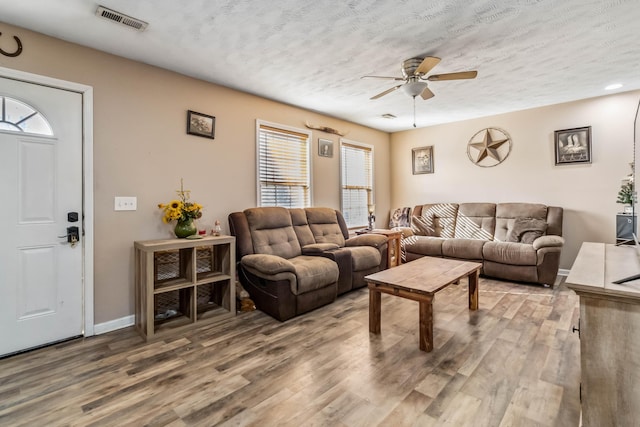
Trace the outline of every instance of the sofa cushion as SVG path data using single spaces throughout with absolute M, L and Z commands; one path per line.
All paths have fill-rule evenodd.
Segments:
M 426 217 L 420 216 L 416 216 L 412 217 L 411 226 L 411 230 L 414 235 L 423 236 L 435 236 L 435 229 L 433 223 L 433 215 Z
M 284 272 L 290 272 L 295 273 L 295 266 L 290 261 L 279 256 L 264 254 L 251 254 L 243 257 L 241 260 L 242 265 L 265 274 L 276 274 Z
M 299 208 L 293 208 L 289 210 L 294 230 L 298 238 L 299 242 L 302 247 L 312 244 L 316 243 L 312 232 L 309 226 L 307 218 L 305 209 Z
M 337 264 L 329 258 L 314 256 L 306 256 L 302 255 L 288 260 L 294 265 L 297 279 L 297 291 L 295 294 L 300 294 L 319 289 L 337 282 L 339 273 Z
M 507 233 L 507 242 L 518 242 L 530 244 L 537 238 L 543 235 L 547 228 L 547 224 L 544 220 L 532 218 L 516 218 Z
M 547 206 L 541 204 L 527 203 L 501 203 L 496 205 L 496 225 L 494 237 L 494 240 L 505 242 L 509 231 L 511 229 L 516 218 L 530 218 L 544 220 L 546 221 L 547 213 Z
M 502 264 L 517 265 L 531 265 L 535 266 L 537 263 L 537 255 L 536 251 L 531 244 L 527 244 L 510 242 L 485 242 L 482 251 L 484 260 L 497 262 Z
M 410 207 L 403 207 L 394 210 L 390 215 L 389 228 L 391 229 L 395 227 L 409 227 L 411 222 L 411 218 L 412 208 Z
M 255 254 L 268 254 L 280 256 L 287 259 L 292 258 L 301 254 L 301 248 L 297 237 L 292 226 L 291 217 L 287 209 L 279 207 L 263 207 L 259 208 L 251 208 L 244 211 L 250 230 Z
M 442 246 L 445 239 L 436 237 L 418 236 L 408 236 L 401 241 L 405 251 L 425 256 L 433 256 L 442 257 Z
M 345 238 L 338 222 L 337 214 L 335 210 L 330 208 L 306 208 L 307 221 L 316 243 L 334 243 L 341 247 L 345 246 Z
M 450 203 L 441 203 L 437 204 L 427 204 L 422 206 L 420 217 L 421 216 L 428 225 L 431 221 L 431 227 L 433 230 L 432 236 L 447 238 L 454 238 L 455 222 L 458 210 L 458 204 Z
M 460 259 L 477 260 L 483 260 L 483 255 L 482 248 L 486 242 L 485 240 L 471 239 L 459 239 L 447 239 L 442 244 L 442 256 L 447 257 Z
M 496 205 L 493 203 L 464 203 L 459 205 L 458 212 L 455 224 L 455 230 L 454 234 L 455 238 L 488 240 L 493 240 L 493 235 L 495 231 L 495 225 Z
M 379 266 L 381 262 L 381 254 L 379 250 L 370 246 L 352 246 L 344 248 L 352 254 L 352 271 L 360 271 L 365 270 Z

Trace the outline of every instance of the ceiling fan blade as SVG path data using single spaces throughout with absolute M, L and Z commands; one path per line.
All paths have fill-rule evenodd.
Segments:
M 376 95 L 370 98 L 372 100 L 378 99 L 379 98 L 400 88 L 403 85 L 398 85 Z
M 404 81 L 405 79 L 401 77 L 382 76 L 381 76 L 365 75 L 367 76 L 362 76 L 361 79 L 368 78 L 385 79 L 389 79 L 401 81 Z
M 441 61 L 441 59 L 436 57 L 426 57 L 414 72 L 414 75 L 422 75 L 426 74 L 433 68 Z
M 474 79 L 477 75 L 477 71 L 466 71 L 464 72 L 460 72 L 432 75 L 427 78 L 427 80 L 432 81 L 450 80 L 469 79 Z
M 427 87 L 425 87 L 421 94 L 421 97 L 425 100 L 426 100 L 435 96 L 433 92 Z

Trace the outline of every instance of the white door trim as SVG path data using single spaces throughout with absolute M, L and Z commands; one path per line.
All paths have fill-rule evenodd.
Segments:
M 39 75 L 12 69 L 0 67 L 0 76 L 16 80 L 77 92 L 82 95 L 83 147 L 83 197 L 84 231 L 83 278 L 84 300 L 83 309 L 84 319 L 83 332 L 84 336 L 94 336 L 94 208 L 93 185 L 93 88 L 90 86 Z

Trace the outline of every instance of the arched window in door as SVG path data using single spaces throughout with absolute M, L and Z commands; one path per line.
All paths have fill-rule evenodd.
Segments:
M 0 131 L 22 132 L 42 135 L 53 136 L 53 132 L 51 126 L 43 115 L 32 107 L 18 100 L 8 97 L 0 96 Z

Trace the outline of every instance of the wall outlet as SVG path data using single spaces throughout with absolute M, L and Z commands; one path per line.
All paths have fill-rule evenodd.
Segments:
M 121 197 L 115 196 L 114 209 L 116 211 L 135 211 L 137 208 L 137 197 Z

